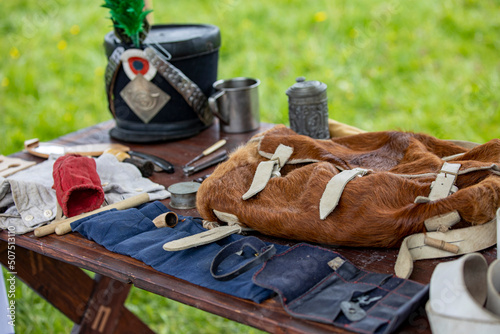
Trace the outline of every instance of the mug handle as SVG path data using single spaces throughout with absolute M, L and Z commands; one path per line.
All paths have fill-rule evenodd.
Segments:
M 219 118 L 223 123 L 227 125 L 229 124 L 229 120 L 228 118 L 223 116 L 220 112 L 217 103 L 217 99 L 223 96 L 225 92 L 225 91 L 222 90 L 216 93 L 215 93 L 208 98 L 208 101 L 209 107 L 213 114 Z

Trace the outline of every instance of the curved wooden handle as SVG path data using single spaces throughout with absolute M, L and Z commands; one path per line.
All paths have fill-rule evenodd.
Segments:
M 119 202 L 114 203 L 109 205 L 74 217 L 69 218 L 56 222 L 54 222 L 48 225 L 37 228 L 34 232 L 35 236 L 40 237 L 45 236 L 54 232 L 59 235 L 62 235 L 71 232 L 71 228 L 70 224 L 75 221 L 89 216 L 100 212 L 107 211 L 113 209 L 121 210 L 131 208 L 145 203 L 151 200 L 148 193 L 141 193 L 141 194 L 128 198 Z
M 208 148 L 203 151 L 202 153 L 205 157 L 206 156 L 212 153 L 226 144 L 226 140 L 225 139 L 221 139 L 223 140 L 220 140 Z

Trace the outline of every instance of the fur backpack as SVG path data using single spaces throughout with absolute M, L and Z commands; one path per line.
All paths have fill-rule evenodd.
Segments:
M 326 140 L 318 140 L 297 134 L 285 126 L 280 125 L 255 136 L 246 144 L 232 153 L 227 161 L 218 166 L 211 176 L 202 183 L 197 195 L 197 208 L 202 217 L 208 221 L 236 224 L 254 229 L 266 235 L 308 242 L 349 246 L 398 247 L 408 235 L 434 230 L 445 231 L 455 224 L 459 226 L 481 225 L 492 220 L 500 203 L 500 140 L 494 139 L 483 145 L 471 145 L 438 139 L 424 134 L 400 132 L 370 132 Z

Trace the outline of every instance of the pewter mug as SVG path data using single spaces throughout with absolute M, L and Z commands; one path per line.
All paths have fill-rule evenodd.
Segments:
M 299 134 L 309 136 L 316 139 L 330 139 L 328 124 L 328 110 L 326 90 L 327 88 L 326 84 L 318 81 L 306 81 L 304 77 L 298 77 L 294 85 L 287 89 L 286 94 L 288 95 L 289 107 L 289 116 L 290 128 Z
M 260 80 L 251 78 L 240 77 L 231 79 L 217 81 L 212 85 L 216 91 L 208 100 L 210 108 L 215 115 L 221 120 L 221 131 L 228 133 L 242 133 L 252 131 L 258 129 L 260 125 L 259 102 L 258 87 L 260 84 Z

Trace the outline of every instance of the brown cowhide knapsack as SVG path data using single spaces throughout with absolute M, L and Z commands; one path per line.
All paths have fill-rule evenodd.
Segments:
M 197 208 L 203 218 L 209 221 L 236 223 L 256 230 L 266 235 L 308 242 L 352 246 L 397 247 L 406 236 L 425 231 L 427 222 L 453 212 L 460 222 L 457 226 L 483 224 L 493 219 L 500 204 L 500 142 L 497 138 L 485 144 L 469 148 L 451 141 L 441 140 L 425 134 L 398 132 L 370 132 L 327 140 L 317 140 L 297 134 L 284 126 L 277 126 L 253 137 L 249 142 L 232 153 L 228 161 L 218 166 L 211 176 L 202 183 L 197 196 Z M 430 193 L 444 184 L 446 194 L 434 194 Z

